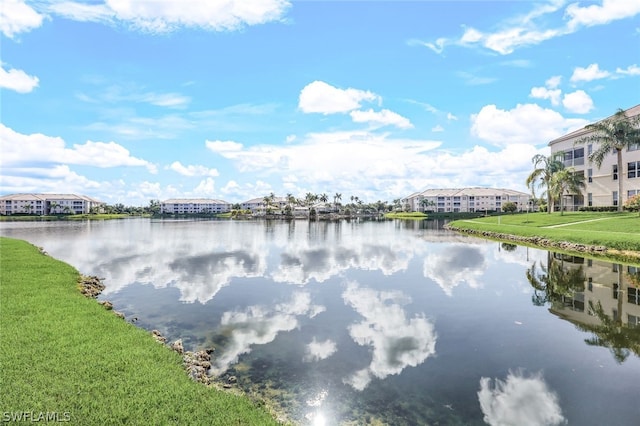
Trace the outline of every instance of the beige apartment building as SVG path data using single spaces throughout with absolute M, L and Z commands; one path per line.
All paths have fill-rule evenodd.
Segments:
M 576 210 L 584 206 L 591 207 L 618 206 L 618 179 L 622 180 L 623 189 L 622 198 L 623 203 L 632 196 L 640 193 L 640 144 L 636 144 L 629 149 L 625 149 L 622 153 L 623 166 L 622 170 L 618 170 L 616 153 L 612 153 L 607 156 L 599 168 L 588 160 L 590 154 L 598 148 L 592 144 L 578 145 L 574 143 L 584 137 L 589 136 L 591 132 L 587 128 L 582 128 L 549 142 L 552 156 L 558 154 L 562 156 L 565 167 L 573 167 L 577 172 L 584 174 L 585 189 L 579 194 L 567 195 L 563 201 L 567 210 Z M 640 115 L 640 104 L 625 111 L 627 116 L 632 117 Z
M 160 208 L 161 206 L 160 212 L 164 214 L 197 214 L 201 213 L 206 214 L 212 214 L 223 213 L 231 211 L 231 204 L 225 201 L 216 199 L 169 199 L 160 203 Z
M 584 291 L 576 291 L 571 294 L 561 295 L 559 300 L 555 300 L 550 309 L 552 313 L 574 323 L 592 326 L 600 325 L 602 320 L 589 309 L 590 305 L 594 307 L 602 306 L 602 313 L 614 321 L 619 321 L 623 324 L 632 327 L 640 327 L 640 282 L 638 282 L 640 268 L 630 265 L 625 265 L 596 260 L 564 255 L 559 253 L 549 254 L 555 258 L 549 260 L 558 263 L 568 276 L 570 270 L 579 270 L 580 274 L 584 280 Z
M 517 206 L 518 211 L 526 211 L 530 207 L 531 195 L 523 192 L 507 189 L 475 187 L 471 188 L 445 189 L 429 189 L 409 195 L 401 200 L 403 209 L 412 211 L 446 213 L 469 212 L 482 212 L 501 211 L 503 203 L 512 202 Z
M 70 194 L 46 194 L 25 193 L 21 194 L 11 194 L 0 197 L 0 215 L 28 214 L 39 215 L 62 214 L 87 214 L 103 207 L 105 203 L 90 197 L 82 195 Z

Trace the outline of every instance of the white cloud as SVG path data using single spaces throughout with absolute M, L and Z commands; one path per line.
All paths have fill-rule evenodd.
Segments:
M 601 5 L 592 5 L 581 8 L 577 2 L 569 5 L 564 9 L 565 23 L 554 28 L 550 28 L 548 23 L 553 16 L 561 18 L 560 14 L 566 4 L 566 0 L 553 0 L 547 3 L 535 5 L 530 12 L 524 15 L 511 17 L 498 24 L 498 29 L 492 32 L 479 30 L 474 28 L 465 28 L 462 35 L 456 40 L 443 38 L 438 38 L 436 43 L 413 40 L 412 44 L 424 45 L 439 54 L 443 51 L 445 44 L 471 47 L 480 46 L 503 55 L 510 54 L 519 48 L 538 44 L 547 40 L 576 32 L 582 27 L 605 24 L 621 19 L 632 17 L 640 13 L 640 5 L 637 1 L 621 0 L 603 0 Z
M 447 119 L 450 121 L 456 121 L 459 119 L 456 116 L 451 113 L 447 113 Z
M 173 31 L 185 27 L 198 28 L 211 31 L 234 31 L 247 26 L 282 20 L 291 3 L 285 0 L 224 0 L 220 1 L 192 0 L 185 2 L 181 0 L 156 0 L 152 2 L 143 2 L 132 0 L 106 0 L 105 5 L 91 5 L 70 1 L 55 4 L 50 7 L 50 11 L 68 18 L 83 21 L 110 22 L 122 22 L 127 24 L 132 28 L 154 33 L 161 33 Z
M 309 362 L 322 360 L 327 358 L 334 354 L 337 350 L 337 346 L 335 342 L 329 339 L 321 342 L 317 341 L 315 336 L 310 344 L 306 345 L 305 352 L 304 361 Z
M 582 90 L 577 90 L 577 91 L 570 93 L 564 95 L 562 103 L 565 108 L 571 112 L 578 113 L 582 114 L 590 112 L 593 108 L 593 102 L 591 98 L 587 93 Z
M 411 300 L 402 293 L 397 291 L 378 291 L 366 288 L 360 288 L 357 283 L 349 283 L 342 296 L 346 304 L 350 305 L 363 319 L 359 323 L 353 324 L 349 327 L 349 334 L 356 343 L 363 346 L 370 346 L 372 350 L 371 362 L 366 368 L 362 369 L 347 377 L 343 381 L 358 390 L 363 390 L 373 378 L 382 379 L 390 375 L 400 374 L 406 367 L 414 367 L 422 363 L 430 356 L 436 355 L 435 347 L 437 338 L 433 324 L 423 316 L 417 315 L 412 318 L 407 317 L 402 305 Z
M 79 3 L 71 1 L 62 1 L 51 4 L 48 8 L 50 12 L 67 18 L 82 22 L 107 22 L 115 18 L 115 12 L 106 4 L 91 4 Z
M 219 172 L 215 169 L 211 169 L 205 166 L 199 165 L 190 165 L 186 166 L 182 165 L 180 161 L 175 161 L 169 166 L 167 168 L 176 172 L 184 176 L 192 177 L 197 176 L 208 176 L 215 177 L 219 175 Z
M 345 113 L 360 108 L 363 101 L 373 102 L 380 99 L 377 95 L 369 91 L 365 91 L 351 88 L 345 89 L 340 89 L 330 85 L 322 81 L 314 81 L 303 88 L 300 93 L 299 98 L 299 108 L 306 113 L 320 113 L 324 114 Z
M 215 192 L 215 182 L 213 178 L 210 177 L 203 180 L 193 189 L 192 194 L 196 195 L 199 199 L 201 197 L 208 198 L 212 197 Z
M 530 426 L 553 426 L 566 423 L 556 394 L 550 390 L 544 380 L 538 375 L 530 377 L 524 377 L 521 373 L 515 374 L 510 372 L 505 382 L 495 378 L 495 387 L 492 386 L 490 378 L 482 377 L 480 381 L 480 389 L 478 393 L 478 397 L 483 414 L 485 422 L 493 426 L 513 425 Z
M 453 289 L 461 283 L 466 282 L 472 288 L 478 288 L 482 287 L 479 278 L 483 275 L 487 265 L 484 255 L 479 248 L 467 245 L 460 246 L 452 245 L 444 251 L 440 253 L 431 253 L 426 256 L 423 263 L 423 273 L 425 277 L 433 279 L 442 289 L 448 296 L 452 296 Z
M 526 109 L 519 114 L 514 111 L 500 111 L 504 116 L 483 113 L 476 121 L 476 125 L 488 139 L 493 135 L 503 150 L 492 152 L 481 146 L 472 146 L 463 151 L 454 153 L 439 149 L 442 143 L 436 140 L 402 139 L 366 131 L 315 133 L 301 136 L 293 144 L 244 146 L 237 142 L 213 143 L 206 146 L 214 152 L 229 161 L 238 171 L 256 173 L 255 179 L 269 177 L 270 186 L 237 179 L 223 186 L 220 191 L 231 200 L 243 200 L 273 191 L 283 194 L 289 191 L 298 197 L 308 192 L 321 193 L 327 191 L 358 195 L 365 202 L 395 198 L 424 189 L 425 181 L 434 187 L 471 186 L 494 186 L 500 181 L 500 186 L 527 191 L 524 182 L 531 169 L 531 158 L 538 153 L 548 155 L 547 142 L 569 130 L 589 124 L 586 120 L 566 120 L 559 114 L 534 116 L 528 122 Z M 547 132 L 540 123 L 551 126 L 552 131 Z M 472 170 L 468 164 L 476 164 Z
M 66 148 L 64 140 L 59 137 L 51 137 L 39 133 L 27 135 L 16 132 L 0 123 L 0 138 L 3 142 L 3 153 L 1 163 L 3 167 L 28 167 L 33 164 L 39 167 L 49 167 L 56 164 L 70 164 L 90 166 L 102 168 L 125 166 L 142 166 L 147 168 L 149 172 L 154 173 L 158 172 L 156 166 L 144 160 L 131 156 L 129 151 L 121 145 L 114 142 L 98 142 L 88 141 L 84 144 L 74 144 L 72 148 Z
M 386 109 L 376 112 L 371 109 L 365 111 L 358 110 L 349 112 L 353 121 L 357 123 L 368 123 L 377 127 L 391 125 L 404 129 L 413 128 L 413 126 L 408 119 L 396 113 Z
M 576 67 L 570 79 L 571 82 L 587 81 L 586 82 L 609 77 L 610 76 L 610 72 L 604 70 L 600 70 L 598 64 L 594 63 L 595 64 L 591 64 L 585 68 L 580 67 Z
M 619 68 L 616 69 L 616 73 L 626 75 L 635 76 L 640 75 L 640 67 L 635 64 L 629 66 L 625 69 Z
M 243 149 L 243 145 L 240 143 L 232 141 L 220 141 L 218 140 L 214 141 L 210 141 L 208 139 L 205 143 L 205 146 L 212 151 L 221 154 L 227 154 L 240 151 Z
M 297 316 L 307 316 L 311 318 L 324 309 L 324 307 L 311 304 L 310 294 L 305 292 L 297 292 L 292 295 L 291 301 L 270 307 L 259 305 L 248 306 L 245 311 L 228 311 L 223 313 L 221 320 L 221 325 L 229 336 L 229 342 L 217 351 L 212 367 L 213 373 L 217 375 L 225 372 L 229 365 L 237 361 L 238 357 L 242 354 L 250 352 L 253 345 L 260 344 L 266 344 L 273 341 L 280 332 L 291 331 L 298 326 Z
M 29 6 L 22 0 L 3 0 L 0 9 L 0 30 L 7 38 L 12 38 L 20 33 L 29 31 L 40 26 L 44 17 Z
M 562 78 L 561 76 L 553 76 L 551 77 L 545 81 L 545 86 L 550 89 L 554 89 L 558 87 L 560 85 Z
M 553 110 L 542 108 L 536 104 L 518 104 L 513 110 L 502 110 L 493 105 L 484 106 L 479 113 L 472 115 L 471 119 L 472 123 L 471 133 L 475 136 L 497 146 L 505 146 L 515 143 L 538 145 L 546 144 L 550 141 L 564 134 L 588 124 L 587 120 L 577 119 L 566 119 Z
M 590 26 L 606 24 L 616 20 L 632 17 L 640 13 L 640 3 L 636 1 L 622 0 L 603 0 L 601 5 L 594 4 L 584 7 L 580 7 L 579 3 L 572 3 L 566 7 L 565 14 L 569 19 L 567 26 L 571 29 L 581 26 Z
M 48 167 L 12 167 L 8 168 L 3 166 L 3 171 L 0 175 L 0 185 L 4 191 L 11 193 L 37 192 L 60 192 L 60 188 L 65 188 L 67 192 L 85 194 L 89 191 L 93 193 L 100 190 L 109 188 L 109 184 L 104 182 L 93 181 L 72 171 L 67 165 L 55 165 Z
M 433 132 L 443 132 L 445 129 L 440 125 L 436 125 L 430 130 Z
M 484 46 L 489 49 L 504 55 L 512 53 L 518 47 L 538 44 L 543 41 L 550 39 L 560 34 L 559 30 L 548 30 L 540 31 L 523 28 L 511 28 L 506 30 L 487 35 L 484 41 Z
M 0 63 L 0 87 L 3 88 L 13 90 L 19 93 L 28 93 L 38 86 L 39 80 L 37 77 L 28 75 L 24 71 L 16 69 L 5 70 L 2 63 Z
M 532 98 L 543 99 L 547 99 L 551 100 L 552 105 L 559 105 L 562 91 L 559 89 L 555 89 L 551 90 L 544 87 L 533 87 L 531 90 L 530 95 Z

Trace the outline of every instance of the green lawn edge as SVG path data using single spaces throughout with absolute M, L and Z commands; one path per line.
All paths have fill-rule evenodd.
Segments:
M 391 212 L 389 213 L 385 213 L 384 216 L 386 218 L 411 219 L 425 219 L 429 216 L 427 214 L 420 212 Z
M 77 424 L 144 425 L 186 424 L 193 425 L 281 425 L 265 405 L 248 397 L 198 383 L 189 378 L 182 364 L 181 356 L 153 338 L 150 333 L 127 322 L 80 293 L 78 286 L 79 272 L 69 265 L 44 254 L 36 247 L 25 241 L 0 236 L 0 413 L 5 420 L 10 416 L 51 416 Z
M 464 220 L 455 220 L 446 225 L 447 229 L 492 239 L 517 242 L 544 248 L 556 248 L 568 252 L 585 254 L 595 257 L 603 257 L 635 263 L 640 262 L 640 218 L 637 213 L 587 212 L 551 213 L 538 212 L 522 214 L 493 216 Z

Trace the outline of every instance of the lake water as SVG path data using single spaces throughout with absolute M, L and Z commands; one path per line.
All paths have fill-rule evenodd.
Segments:
M 214 348 L 212 374 L 225 383 L 234 375 L 236 387 L 271 398 L 297 423 L 310 425 L 365 424 L 414 425 L 640 425 L 640 283 L 634 266 L 559 255 L 547 251 L 489 241 L 445 231 L 438 221 L 356 221 L 328 222 L 128 219 L 122 220 L 73 222 L 1 222 L 0 235 L 27 240 L 75 267 L 83 274 L 103 277 L 106 288 L 99 299 L 108 300 L 131 321 L 148 330 L 158 329 L 171 341 L 182 339 L 186 350 Z

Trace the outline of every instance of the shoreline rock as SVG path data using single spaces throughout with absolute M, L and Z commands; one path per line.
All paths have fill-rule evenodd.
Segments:
M 100 293 L 105 289 L 105 285 L 101 283 L 101 279 L 96 276 L 89 276 L 81 275 L 79 279 L 79 284 L 81 293 L 87 297 L 92 298 L 97 298 Z

